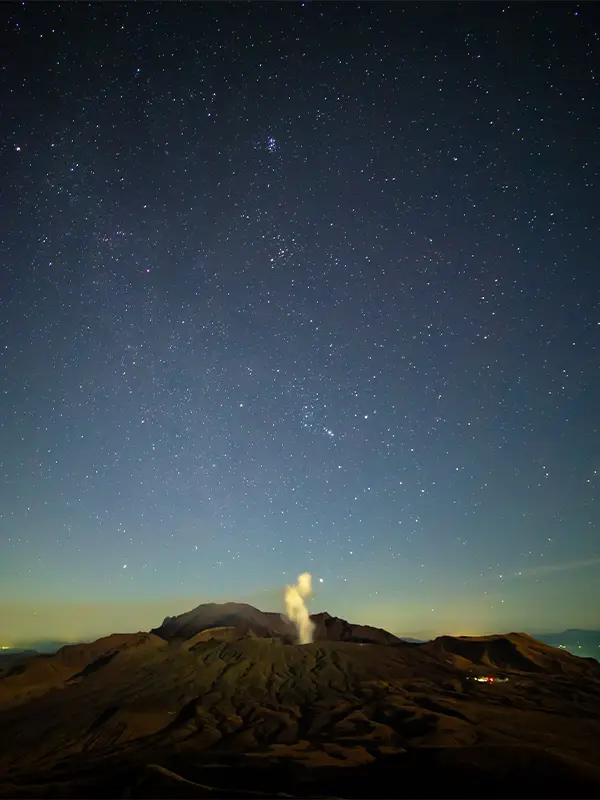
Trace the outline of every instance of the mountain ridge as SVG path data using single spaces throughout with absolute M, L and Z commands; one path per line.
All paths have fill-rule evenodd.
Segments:
M 553 632 L 539 633 L 525 630 L 525 633 L 540 641 L 555 647 L 564 643 L 568 648 L 576 649 L 583 639 L 583 648 L 592 648 L 594 653 L 600 646 L 600 630 L 594 629 L 585 629 L 575 627 Z M 50 654 L 67 645 L 79 644 L 93 641 L 89 639 L 67 641 L 49 640 L 20 642 L 0 650 L 0 667 L 6 661 L 16 657 L 20 658 L 26 654 Z M 443 634 L 437 634 L 428 638 L 418 638 L 397 633 L 392 635 L 403 641 L 415 643 L 422 643 L 430 641 Z M 176 619 L 177 615 L 165 617 L 165 620 Z M 264 612 L 283 616 L 276 612 Z M 462 634 L 454 634 L 460 638 Z M 480 634 L 485 636 L 490 634 Z

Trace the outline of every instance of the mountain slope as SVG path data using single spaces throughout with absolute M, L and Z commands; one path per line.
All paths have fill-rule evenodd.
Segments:
M 0 676 L 15 665 L 33 656 L 38 655 L 37 651 L 33 650 L 8 649 L 0 651 Z
M 132 650 L 138 653 L 145 653 L 147 649 L 163 646 L 164 642 L 159 638 L 147 633 L 113 634 L 90 643 L 63 646 L 55 654 L 38 654 L 22 660 L 1 675 L 0 684 L 0 709 L 25 702 L 52 689 L 64 688 L 68 684 L 103 666 L 118 654 Z
M 303 646 L 286 644 L 285 636 L 259 637 L 252 629 L 265 621 L 243 608 L 251 623 L 245 632 L 234 626 L 207 627 L 186 639 L 178 635 L 169 639 L 153 634 L 118 635 L 26 661 L 19 670 L 0 679 L 0 723 L 4 746 L 0 750 L 0 797 L 167 797 L 275 796 L 282 791 L 292 796 L 391 797 L 401 792 L 414 797 L 535 796 L 600 797 L 600 775 L 595 764 L 600 741 L 600 666 L 545 646 L 521 634 L 473 639 L 445 637 L 420 645 L 391 639 L 388 645 L 339 640 L 360 628 L 321 614 L 324 636 L 339 636 Z M 501 669 L 509 682 L 483 686 L 467 679 L 473 669 Z M 203 625 L 223 615 L 202 610 Z M 182 631 L 180 623 L 169 630 Z

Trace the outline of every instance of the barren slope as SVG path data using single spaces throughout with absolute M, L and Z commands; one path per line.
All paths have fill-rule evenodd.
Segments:
M 587 662 L 518 635 L 474 640 L 443 637 L 431 643 L 382 645 L 327 641 L 301 647 L 222 628 L 184 641 L 144 635 L 108 639 L 26 664 L 20 673 L 0 679 L 0 696 L 4 701 L 0 724 L 7 745 L 0 752 L 0 796 L 210 797 L 231 795 L 236 788 L 245 796 L 267 796 L 281 791 L 300 796 L 521 796 L 600 796 L 600 775 L 595 764 L 600 743 L 600 673 Z M 508 683 L 481 686 L 467 678 L 489 661 L 500 662 Z

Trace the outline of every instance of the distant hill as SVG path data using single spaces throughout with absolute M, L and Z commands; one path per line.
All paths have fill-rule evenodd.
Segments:
M 64 641 L 50 640 L 39 640 L 37 641 L 29 641 L 21 646 L 11 647 L 5 647 L 0 650 L 0 675 L 9 668 L 15 664 L 32 655 L 54 653 L 59 649 L 69 643 Z
M 539 640 L 554 647 L 565 649 L 575 655 L 586 657 L 590 657 L 600 660 L 600 631 L 594 630 L 568 629 L 559 633 L 537 634 L 533 637 Z
M 16 650 L 33 650 L 40 653 L 51 653 L 55 652 L 60 648 L 68 644 L 72 644 L 72 641 L 49 639 L 37 639 L 18 642 L 13 649 Z

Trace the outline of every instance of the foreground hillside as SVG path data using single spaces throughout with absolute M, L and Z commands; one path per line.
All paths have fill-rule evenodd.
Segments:
M 341 621 L 323 624 L 324 639 L 303 647 L 287 643 L 285 630 L 278 636 L 261 637 L 255 627 L 264 623 L 262 617 L 236 628 L 237 616 L 219 608 L 199 611 L 204 627 L 162 626 L 153 633 L 111 636 L 91 644 L 66 647 L 54 655 L 31 658 L 0 675 L 0 729 L 4 733 L 0 757 L 0 797 L 215 797 L 238 796 L 367 797 L 560 797 L 600 797 L 600 771 L 596 765 L 600 742 L 600 665 L 547 646 L 523 634 L 472 638 L 443 637 L 423 644 L 405 643 L 390 636 L 388 645 L 355 640 L 379 635 Z M 482 684 L 472 678 L 485 675 L 508 681 Z M 256 610 L 237 609 L 244 620 Z

